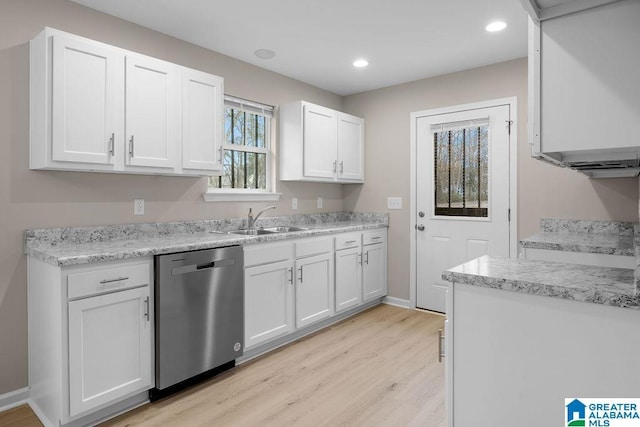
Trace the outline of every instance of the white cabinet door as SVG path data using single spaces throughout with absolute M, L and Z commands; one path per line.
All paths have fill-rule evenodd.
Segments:
M 75 416 L 101 405 L 114 401 L 133 392 L 147 390 L 151 384 L 151 339 L 152 329 L 149 317 L 149 286 L 69 302 L 69 378 L 70 416 Z
M 338 146 L 338 181 L 342 180 L 363 182 L 364 178 L 364 119 L 344 113 L 338 113 Z
M 366 301 L 387 295 L 386 243 L 380 243 L 376 244 L 363 246 L 363 299 Z
M 335 252 L 335 311 L 339 312 L 358 305 L 362 302 L 362 256 L 361 249 L 359 246 L 354 248 L 339 250 Z
M 174 64 L 140 55 L 128 54 L 126 60 L 125 134 L 127 139 L 127 165 L 160 168 L 167 168 L 162 170 L 169 173 L 177 164 L 177 149 L 179 140 L 180 108 L 178 69 Z
M 123 55 L 115 49 L 111 49 L 102 45 L 61 35 L 53 36 L 51 107 L 52 111 L 51 126 L 52 137 L 51 157 L 54 161 L 91 163 L 96 164 L 113 164 L 115 155 L 122 155 L 122 150 L 116 150 L 115 144 L 122 144 L 122 135 L 119 131 L 118 116 L 118 94 L 122 87 L 122 73 Z
M 304 104 L 303 124 L 304 128 L 303 134 L 304 148 L 303 146 L 304 168 L 303 172 L 305 177 L 316 178 L 334 178 L 337 166 L 337 111 L 311 104 Z
M 222 163 L 221 152 L 223 137 L 223 118 L 224 112 L 223 95 L 223 78 L 191 69 L 182 69 L 182 169 L 207 172 L 216 172 L 221 170 Z
M 293 261 L 282 261 L 245 269 L 245 350 L 261 343 L 288 333 L 294 331 L 293 280 Z
M 296 260 L 296 327 L 299 328 L 331 316 L 333 312 L 334 298 L 334 276 L 333 253 L 329 253 Z

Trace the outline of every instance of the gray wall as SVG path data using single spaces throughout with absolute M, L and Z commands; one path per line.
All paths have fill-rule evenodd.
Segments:
M 638 180 L 590 181 L 574 172 L 558 169 L 530 159 L 526 143 L 526 60 L 519 60 L 342 98 L 337 95 L 88 9 L 66 0 L 1 0 L 0 5 L 0 385 L 0 394 L 27 386 L 27 310 L 26 259 L 23 254 L 22 233 L 28 228 L 238 217 L 245 214 L 249 206 L 260 207 L 259 203 L 206 203 L 201 199 L 206 187 L 206 179 L 33 171 L 28 170 L 28 41 L 48 26 L 223 76 L 227 93 L 277 106 L 290 101 L 302 99 L 363 116 L 366 120 L 366 184 L 341 186 L 332 184 L 277 183 L 277 191 L 284 193 L 273 215 L 316 212 L 315 197 L 324 196 L 326 212 L 346 210 L 386 211 L 386 196 L 402 196 L 405 202 L 403 211 L 391 211 L 389 263 L 390 295 L 400 298 L 409 298 L 409 113 L 414 111 L 507 96 L 519 96 L 519 236 L 535 233 L 540 216 L 568 218 L 638 220 Z M 133 217 L 133 198 L 145 198 L 145 216 Z M 299 210 L 291 211 L 291 200 L 294 196 L 299 198 Z
M 398 298 L 409 299 L 409 239 L 413 236 L 409 212 L 410 136 L 409 117 L 411 112 L 500 98 L 516 96 L 518 101 L 518 160 L 517 164 L 518 176 L 518 237 L 522 238 L 537 232 L 540 217 L 587 219 L 609 219 L 638 221 L 638 179 L 624 179 L 591 180 L 579 173 L 549 165 L 531 158 L 527 137 L 527 59 L 516 60 L 345 97 L 344 106 L 346 111 L 366 118 L 366 183 L 361 186 L 344 186 L 345 210 L 368 211 L 385 211 L 387 196 L 402 196 L 404 210 L 390 210 L 389 249 L 389 294 Z
M 1 0 L 0 5 L 0 295 L 0 394 L 27 386 L 27 312 L 26 259 L 23 253 L 22 234 L 28 228 L 89 225 L 237 217 L 247 214 L 248 208 L 266 206 L 271 203 L 204 203 L 202 195 L 206 188 L 206 179 L 39 171 L 30 171 L 28 167 L 29 123 L 28 106 L 29 73 L 28 42 L 46 26 L 51 27 L 222 76 L 225 80 L 225 91 L 230 94 L 276 106 L 288 102 L 303 99 L 337 109 L 342 107 L 342 97 L 311 86 L 100 13 L 65 0 Z M 324 212 L 343 211 L 342 187 L 336 184 L 277 183 L 277 191 L 283 193 L 277 209 L 268 215 L 316 212 L 316 196 L 324 197 Z M 133 216 L 133 198 L 145 198 L 145 216 Z M 291 211 L 291 199 L 298 197 L 299 210 Z

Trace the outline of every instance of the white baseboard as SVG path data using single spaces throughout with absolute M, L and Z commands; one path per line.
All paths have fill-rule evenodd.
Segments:
M 402 299 L 394 297 L 387 296 L 383 298 L 382 302 L 385 304 L 396 306 L 404 308 L 412 308 L 409 300 Z
M 2 412 L 24 404 L 28 404 L 29 394 L 29 388 L 25 387 L 11 392 L 0 395 L 0 412 Z

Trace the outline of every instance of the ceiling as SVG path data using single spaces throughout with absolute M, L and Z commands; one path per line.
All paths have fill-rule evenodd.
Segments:
M 340 95 L 347 95 L 523 57 L 527 55 L 527 18 L 519 0 L 245 0 L 241 1 L 183 0 L 72 0 L 72 1 L 160 32 L 330 91 Z M 488 33 L 483 28 L 490 22 L 497 19 L 505 21 L 509 26 L 500 33 Z M 271 60 L 260 59 L 253 54 L 258 48 L 276 51 L 276 56 Z M 351 63 L 358 57 L 366 58 L 370 65 L 364 69 L 355 69 Z

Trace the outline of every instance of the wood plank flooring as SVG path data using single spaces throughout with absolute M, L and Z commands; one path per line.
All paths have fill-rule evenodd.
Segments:
M 159 401 L 149 404 L 102 424 L 106 426 L 393 426 L 413 426 L 444 427 L 446 423 L 444 401 L 444 365 L 437 362 L 438 329 L 443 327 L 444 317 L 433 314 L 383 304 L 313 335 L 238 367 L 193 388 Z

